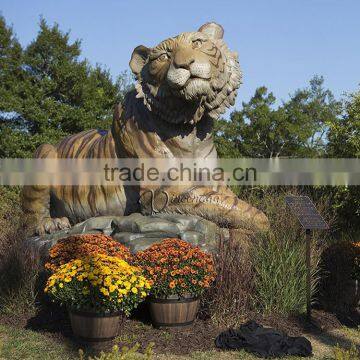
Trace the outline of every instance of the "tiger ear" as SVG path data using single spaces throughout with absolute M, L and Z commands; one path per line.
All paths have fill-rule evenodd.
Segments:
M 151 49 L 146 47 L 142 45 L 140 45 L 135 48 L 132 54 L 131 59 L 129 63 L 131 70 L 137 77 L 140 73 L 148 58 Z
M 209 38 L 215 40 L 222 39 L 224 34 L 224 30 L 222 26 L 214 22 L 208 22 L 201 26 L 198 31 L 201 32 L 202 32 L 209 36 Z

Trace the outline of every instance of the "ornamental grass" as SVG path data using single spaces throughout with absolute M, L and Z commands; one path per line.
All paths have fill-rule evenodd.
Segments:
M 154 244 L 144 251 L 138 252 L 134 258 L 134 263 L 143 269 L 145 275 L 150 281 L 152 285 L 151 295 L 155 297 L 166 297 L 172 295 L 184 296 L 188 295 L 197 296 L 201 295 L 205 289 L 209 288 L 215 277 L 214 261 L 212 255 L 206 253 L 186 242 L 175 238 L 168 238 L 159 243 Z
M 131 312 L 148 294 L 152 284 L 144 277 L 140 268 L 130 265 L 125 261 L 117 257 L 100 254 L 73 260 L 61 266 L 49 277 L 44 291 L 54 300 L 66 306 L 71 310 L 86 311 L 102 314 L 113 313 L 120 311 L 129 316 Z
M 131 261 L 131 255 L 129 249 L 125 246 L 119 243 L 110 237 L 102 234 L 80 234 L 61 239 L 49 250 L 49 260 L 44 267 L 54 273 L 61 265 L 65 264 L 71 260 L 78 259 L 91 255 L 102 254 L 119 258 L 127 261 Z

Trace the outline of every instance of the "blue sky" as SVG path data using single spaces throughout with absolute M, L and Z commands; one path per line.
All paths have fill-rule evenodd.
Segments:
M 63 31 L 71 30 L 72 39 L 78 38 L 82 40 L 83 55 L 89 59 L 92 64 L 99 63 L 107 66 L 114 76 L 128 68 L 128 62 L 133 48 L 138 45 L 154 46 L 161 40 L 184 31 L 193 31 L 207 21 L 215 21 L 224 26 L 226 39 L 231 49 L 238 51 L 241 65 L 244 73 L 244 83 L 239 92 L 236 106 L 239 107 L 242 101 L 247 101 L 258 86 L 264 85 L 270 88 L 279 99 L 284 99 L 297 88 L 306 86 L 313 74 L 324 75 L 327 86 L 339 97 L 345 92 L 353 91 L 359 88 L 360 76 L 360 0 L 212 0 L 166 0 L 102 0 L 63 0 L 59 1 L 45 0 L 0 0 L 0 11 L 10 25 L 12 24 L 19 40 L 25 46 L 36 36 L 40 14 L 50 23 L 58 22 Z

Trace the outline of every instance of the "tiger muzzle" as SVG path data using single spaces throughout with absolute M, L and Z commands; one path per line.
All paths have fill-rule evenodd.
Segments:
M 211 65 L 206 63 L 201 63 L 193 62 L 188 69 L 182 68 L 177 68 L 172 64 L 169 69 L 167 75 L 167 81 L 171 87 L 177 89 L 181 89 L 185 87 L 190 80 L 194 79 L 211 80 Z

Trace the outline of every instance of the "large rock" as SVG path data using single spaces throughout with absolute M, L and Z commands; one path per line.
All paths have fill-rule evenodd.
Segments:
M 172 237 L 179 238 L 199 247 L 205 251 L 214 253 L 217 252 L 220 236 L 222 230 L 215 224 L 211 222 L 195 216 L 188 216 L 177 214 L 161 214 L 146 216 L 139 213 L 135 213 L 128 216 L 108 216 L 94 217 L 76 225 L 69 229 L 63 230 L 50 234 L 28 238 L 25 245 L 30 247 L 36 255 L 43 259 L 47 257 L 49 248 L 53 245 L 60 239 L 70 235 L 92 233 L 101 233 L 112 237 L 121 243 L 129 247 L 133 253 L 146 249 L 152 244 L 160 241 L 165 238 Z

